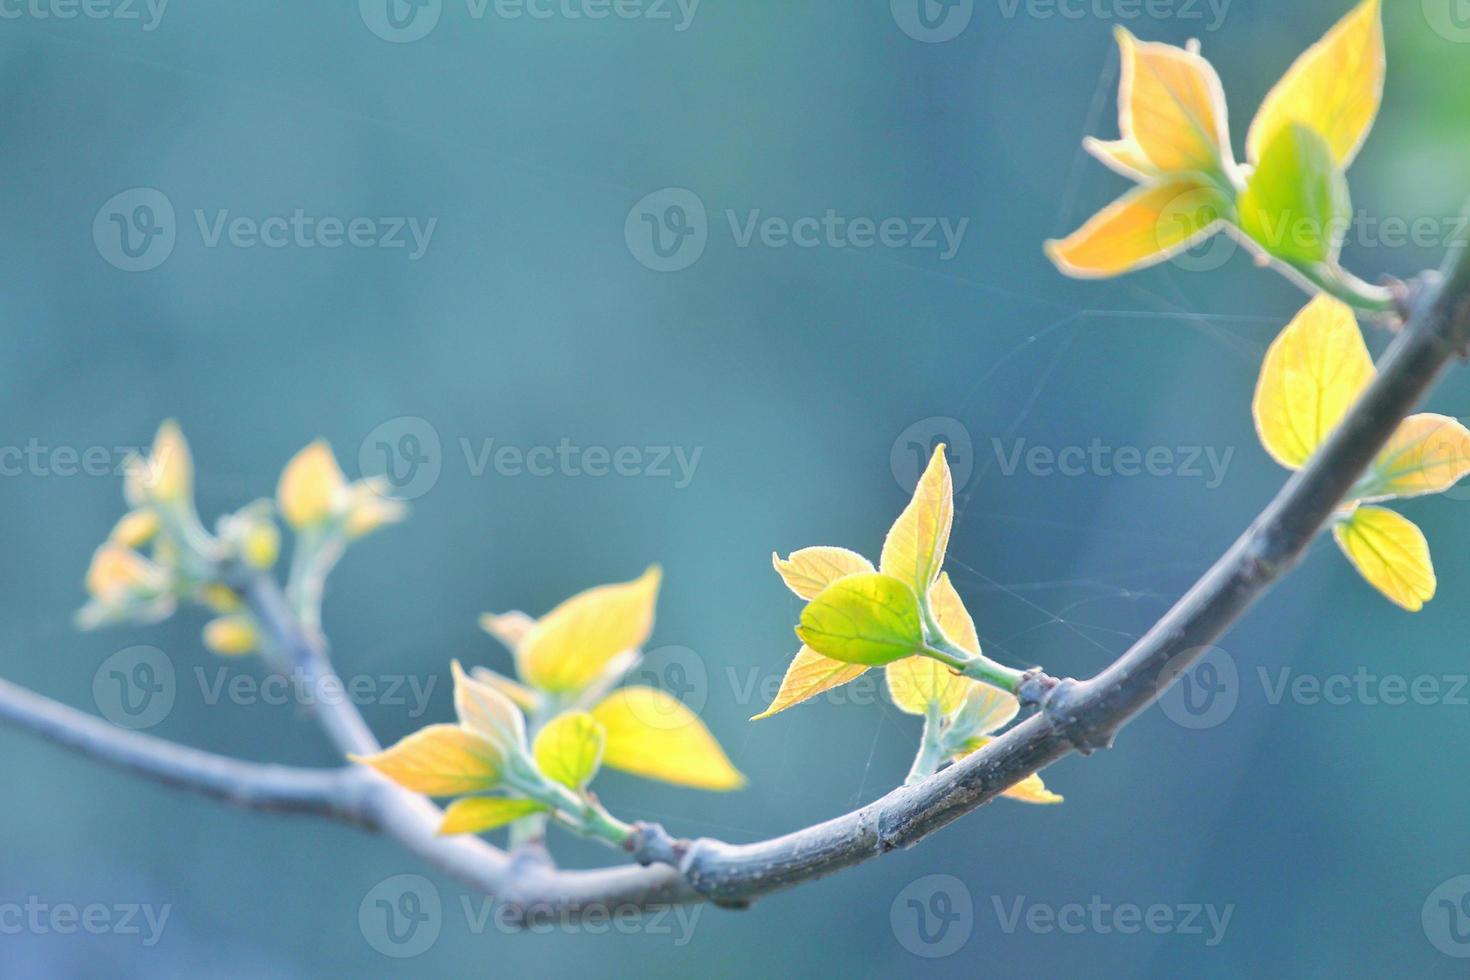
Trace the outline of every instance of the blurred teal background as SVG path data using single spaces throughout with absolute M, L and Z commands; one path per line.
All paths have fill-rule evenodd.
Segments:
M 1248 408 L 1262 352 L 1304 298 L 1284 281 L 1209 250 L 1116 282 L 1065 281 L 1040 252 L 1125 187 L 1078 149 L 1084 134 L 1115 134 L 1113 26 L 1139 5 L 1101 0 L 1076 17 L 1039 16 L 1051 7 L 977 0 L 927 34 L 905 3 L 699 4 L 689 20 L 672 2 L 633 18 L 511 17 L 444 0 L 390 25 L 384 4 L 169 3 L 156 21 L 143 4 L 65 20 L 40 0 L 0 16 L 4 325 L 0 330 L 0 443 L 41 454 L 0 478 L 0 673 L 91 712 L 94 674 L 119 649 L 151 643 L 176 667 L 177 703 L 151 732 L 232 756 L 324 767 L 335 756 L 299 708 L 209 700 L 195 671 L 262 676 L 256 662 L 224 663 L 201 651 L 195 609 L 157 627 L 78 635 L 69 623 L 89 555 L 122 510 L 119 479 L 64 473 L 65 450 L 144 444 L 162 417 L 178 417 L 195 447 L 206 516 L 271 493 L 284 460 L 316 435 L 330 439 L 350 473 L 382 464 L 382 443 L 418 462 L 411 521 L 357 546 L 332 581 L 325 614 L 342 675 L 435 685 L 425 711 L 385 696 L 362 709 L 385 741 L 449 716 L 448 660 L 508 668 L 508 656 L 475 626 L 483 610 L 544 611 L 572 592 L 662 563 L 666 573 L 649 670 L 681 664 L 685 686 L 752 785 L 735 795 L 702 794 L 605 774 L 597 785 L 614 813 L 741 842 L 781 834 L 872 800 L 903 780 L 920 726 L 865 688 L 750 725 L 792 653 L 797 604 L 769 569 L 771 551 L 837 543 L 875 556 L 921 445 L 948 438 L 964 479 L 950 567 L 992 657 L 1085 676 L 1123 651 L 1241 530 L 1285 476 L 1257 445 Z M 1470 907 L 1456 908 L 1469 872 L 1465 613 L 1470 515 L 1462 493 L 1406 503 L 1438 557 L 1440 595 L 1416 618 L 1374 595 L 1326 541 L 1222 643 L 1226 705 L 1200 728 L 1153 709 L 1104 754 L 1047 771 L 1065 806 L 1041 809 L 998 801 L 921 845 L 735 913 L 710 908 L 633 933 L 506 935 L 475 915 L 479 901 L 386 842 L 337 825 L 239 812 L 131 778 L 8 730 L 0 731 L 8 803 L 0 811 L 0 903 L 169 906 L 162 936 L 61 934 L 0 921 L 0 959 L 8 976 L 1011 976 L 1166 977 L 1463 975 Z M 1370 218 L 1429 222 L 1418 246 L 1358 228 L 1346 264 L 1369 279 L 1436 264 L 1470 184 L 1470 31 L 1450 2 L 1394 0 L 1386 13 L 1390 68 L 1384 114 L 1351 174 L 1356 206 Z M 1237 144 L 1266 89 L 1346 9 L 1342 1 L 1207 4 L 1177 2 L 1120 21 L 1142 36 L 1180 43 L 1197 35 L 1225 81 Z M 968 221 L 952 257 L 941 248 L 741 243 L 747 218 L 822 216 Z M 443 901 L 438 937 L 415 959 L 387 957 L 359 923 L 359 906 L 386 878 L 422 872 Z M 426 248 L 269 246 L 210 231 L 217 221 L 293 214 L 391 237 L 395 217 L 432 229 Z M 1057 474 L 1008 465 L 1014 447 L 1088 446 L 1170 451 L 1167 475 Z M 547 477 L 476 462 L 487 441 L 514 447 L 635 447 L 642 476 L 593 475 L 561 465 Z M 1282 670 L 1322 681 L 1360 671 L 1440 683 L 1429 704 L 1275 696 Z M 1064 930 L 1012 910 L 1165 906 L 1175 927 L 1122 931 L 1109 912 Z M 1458 373 L 1438 390 L 1435 410 L 1470 416 L 1470 379 Z M 700 454 L 688 480 L 658 475 L 660 446 Z M 661 259 L 644 218 L 696 232 Z M 1194 447 L 1229 461 L 1219 479 L 1190 475 Z M 566 864 L 610 861 L 592 845 L 556 839 Z M 937 940 L 908 903 L 958 916 Z M 1185 916 L 1193 905 L 1231 914 L 1222 934 Z

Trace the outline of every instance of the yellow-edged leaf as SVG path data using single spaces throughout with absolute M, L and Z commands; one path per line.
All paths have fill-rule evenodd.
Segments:
M 926 595 L 939 574 L 945 558 L 953 521 L 953 481 L 945 456 L 945 448 L 942 444 L 937 447 L 916 486 L 911 500 L 889 530 L 883 546 L 879 566 L 882 573 L 907 583 L 916 595 Z
M 803 599 L 812 599 L 834 581 L 847 575 L 875 571 L 872 563 L 862 556 L 844 548 L 820 546 L 798 550 L 783 560 L 776 553 L 772 555 L 773 566 L 789 589 Z
M 445 810 L 443 819 L 437 831 L 438 835 L 479 834 L 505 826 L 527 816 L 548 811 L 550 807 L 529 799 L 497 797 L 467 797 L 452 802 Z
M 1061 272 L 1076 278 L 1110 277 L 1163 262 L 1209 237 L 1221 228 L 1223 220 L 1233 213 L 1231 204 L 1218 190 L 1198 176 L 1185 175 L 1134 189 L 1093 216 L 1083 226 L 1064 239 L 1046 242 L 1046 253 Z
M 1258 434 L 1266 451 L 1283 466 L 1298 469 L 1324 441 L 1376 373 L 1351 307 L 1334 298 L 1321 293 L 1293 319 L 1268 349 L 1254 396 L 1253 413 Z
M 586 712 L 569 712 L 559 716 L 546 725 L 536 736 L 533 747 L 533 754 L 538 767 L 544 775 L 576 791 L 581 791 L 596 773 L 601 764 L 604 746 L 605 735 L 602 725 Z
M 803 645 L 788 667 L 776 696 L 766 710 L 750 719 L 752 721 L 762 720 L 793 706 L 857 678 L 867 671 L 867 665 L 847 663 L 830 659 Z
M 346 480 L 329 445 L 324 440 L 316 440 L 293 456 L 283 471 L 277 489 L 278 505 L 285 520 L 297 530 L 318 524 L 332 516 L 344 505 L 347 492 Z
M 493 789 L 500 783 L 503 769 L 503 754 L 495 745 L 461 726 L 441 724 L 428 727 L 406 737 L 385 751 L 371 756 L 349 756 L 352 760 L 371 767 L 408 790 L 430 796 L 456 796 Z
M 451 664 L 454 684 L 454 703 L 461 725 L 506 750 L 524 747 L 526 738 L 524 718 L 520 709 L 504 694 L 491 685 L 468 676 L 456 659 Z
M 1456 419 L 1446 416 L 1427 413 L 1411 416 L 1403 421 L 1386 447 L 1377 458 L 1361 486 L 1361 500 L 1379 500 L 1444 492 L 1470 472 L 1470 431 Z
M 1277 133 L 1298 122 L 1322 134 L 1340 168 L 1346 169 L 1366 138 L 1380 106 L 1385 73 L 1385 52 L 1379 0 L 1364 0 L 1322 39 L 1302 54 L 1267 96 L 1250 127 L 1247 138 L 1248 159 L 1258 162 Z
M 1350 517 L 1334 526 L 1334 536 L 1343 552 L 1368 582 L 1395 603 L 1409 611 L 1417 613 L 1436 592 L 1436 579 L 1427 542 L 1419 528 L 1396 512 L 1374 506 L 1364 506 L 1356 509 Z
M 148 494 L 152 499 L 165 503 L 177 502 L 188 498 L 192 493 L 194 469 L 191 452 L 179 426 L 171 419 L 161 425 L 156 435 L 148 462 L 148 472 L 151 482 L 148 488 Z
M 1115 32 L 1122 56 L 1119 101 L 1121 142 L 1134 146 L 1160 172 L 1224 172 L 1230 155 L 1227 116 L 1222 86 L 1212 66 L 1196 52 L 1159 43 L 1140 41 L 1121 26 Z
M 948 714 L 963 701 L 966 687 L 973 682 L 956 674 L 952 669 L 928 657 L 911 656 L 885 666 L 885 679 L 893 704 L 906 713 L 922 716 L 927 714 L 930 706 L 934 705 L 941 715 Z
M 1031 804 L 1052 805 L 1064 802 L 1064 797 L 1047 789 L 1040 776 L 1033 773 L 1004 791 L 1000 794 L 1007 798 Z M 984 737 L 974 739 L 953 757 L 958 761 L 987 744 L 994 739 Z
M 991 685 L 976 682 L 967 688 L 964 701 L 951 720 L 951 729 L 967 738 L 991 735 L 1010 723 L 1019 714 L 1019 701 L 1015 696 Z
M 593 709 L 591 715 L 603 726 L 606 736 L 603 758 L 605 766 L 644 777 L 681 785 L 712 790 L 731 790 L 744 786 L 745 778 L 734 766 L 698 716 L 674 697 L 658 689 L 639 686 L 630 686 L 615 691 Z
M 911 588 L 902 580 L 877 572 L 844 577 L 832 584 L 806 606 L 796 631 L 800 639 L 814 651 L 835 660 L 871 666 L 883 665 L 906 657 L 923 646 L 921 614 L 917 598 Z
M 597 680 L 611 661 L 621 653 L 641 647 L 651 633 L 661 573 L 656 565 L 632 582 L 595 587 L 568 599 L 537 622 L 526 635 L 518 653 L 518 664 L 522 679 L 534 687 L 556 693 L 576 691 Z
M 949 640 L 972 654 L 980 654 L 980 642 L 975 624 L 954 587 L 947 573 L 942 573 L 930 591 L 929 598 L 931 608 L 941 630 Z
M 1117 173 L 1141 183 L 1147 182 L 1155 176 L 1156 168 L 1139 147 L 1130 140 L 1103 141 L 1092 137 L 1086 137 L 1083 144 L 1085 149 L 1096 158 Z

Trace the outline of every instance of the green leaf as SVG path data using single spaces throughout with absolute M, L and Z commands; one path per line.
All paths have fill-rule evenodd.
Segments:
M 1351 216 L 1351 205 L 1347 182 L 1324 137 L 1303 124 L 1291 124 L 1279 130 L 1270 140 L 1237 205 L 1242 230 L 1273 257 L 1294 265 L 1334 263 Z
M 918 599 L 912 588 L 901 579 L 879 573 L 850 575 L 828 586 L 803 611 L 796 633 L 807 646 L 826 657 L 844 662 L 874 666 L 887 664 L 913 654 L 924 646 L 921 614 Z
M 586 712 L 572 712 L 560 716 L 549 723 L 535 738 L 533 750 L 537 766 L 545 776 L 567 787 L 580 792 L 594 776 L 601 765 L 606 736 L 602 725 Z
M 549 807 L 541 803 L 526 799 L 494 797 L 467 797 L 454 801 L 445 811 L 443 820 L 437 831 L 438 835 L 445 836 L 470 833 L 476 834 L 499 828 L 529 815 L 549 811 Z

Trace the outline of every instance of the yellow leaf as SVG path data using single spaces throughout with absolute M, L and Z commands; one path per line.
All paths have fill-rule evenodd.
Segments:
M 109 536 L 111 541 L 125 548 L 134 549 L 142 547 L 154 539 L 158 533 L 160 524 L 157 512 L 149 507 L 132 510 L 117 522 Z
M 192 493 L 193 479 L 193 464 L 190 449 L 177 423 L 171 419 L 162 424 L 157 433 L 148 462 L 148 496 L 159 502 L 170 503 L 186 500 Z
M 517 657 L 522 680 L 541 690 L 558 693 L 580 690 L 598 679 L 610 662 L 621 653 L 641 647 L 651 633 L 661 572 L 656 565 L 632 582 L 592 588 L 564 602 L 536 623 L 525 638 Z
M 913 590 L 902 580 L 884 574 L 871 573 L 848 576 L 832 584 L 806 606 L 796 631 L 802 642 L 821 655 L 848 663 L 878 666 L 901 659 L 924 647 L 920 607 Z
M 252 618 L 243 614 L 237 614 L 214 619 L 207 623 L 203 632 L 203 640 L 206 647 L 214 653 L 225 656 L 238 656 L 248 654 L 256 650 L 259 645 L 259 635 Z
M 533 754 L 538 767 L 544 775 L 576 791 L 581 791 L 596 773 L 601 764 L 605 735 L 602 725 L 586 712 L 570 712 L 556 717 L 542 729 L 534 741 Z
M 1232 212 L 1231 203 L 1216 189 L 1199 177 L 1185 175 L 1135 189 L 1100 211 L 1068 238 L 1046 242 L 1046 253 L 1062 273 L 1078 278 L 1104 278 L 1163 262 L 1213 235 Z
M 440 724 L 428 727 L 408 736 L 387 750 L 372 756 L 349 756 L 352 760 L 369 766 L 410 791 L 432 796 L 457 796 L 491 789 L 500 784 L 504 754 L 487 740 L 460 726 Z
M 527 799 L 496 797 L 467 797 L 455 801 L 447 807 L 437 834 L 441 836 L 464 834 L 477 834 L 500 828 L 532 814 L 547 812 L 550 808 L 541 803 Z
M 926 595 L 939 574 L 945 558 L 953 520 L 953 482 L 945 456 L 945 447 L 941 444 L 936 448 L 926 469 L 918 481 L 912 499 L 890 529 L 884 543 L 879 566 L 883 573 L 906 583 L 918 597 Z
M 929 597 L 931 608 L 941 630 L 949 640 L 968 652 L 974 654 L 980 654 L 980 642 L 974 622 L 955 589 L 947 573 L 942 573 L 930 592 Z
M 1121 141 L 1130 148 L 1126 151 L 1115 148 L 1114 156 L 1122 155 L 1126 159 L 1146 158 L 1157 172 L 1224 172 L 1230 165 L 1228 123 L 1222 86 L 1212 66 L 1196 52 L 1155 42 L 1141 42 L 1124 28 L 1115 30 L 1121 53 L 1121 74 L 1119 100 Z
M 631 686 L 615 691 L 592 710 L 592 715 L 604 728 L 606 735 L 603 762 L 606 766 L 637 775 L 676 784 L 712 790 L 731 790 L 743 786 L 745 781 L 697 715 L 671 695 L 654 688 Z
M 166 575 L 160 567 L 132 550 L 110 542 L 98 548 L 94 554 L 85 579 L 86 590 L 94 597 L 107 603 L 122 603 L 138 596 L 155 594 L 166 588 Z
M 1156 174 L 1156 168 L 1139 147 L 1135 143 L 1125 140 L 1105 141 L 1090 137 L 1086 137 L 1083 144 L 1086 150 L 1111 169 L 1120 174 L 1141 183 L 1149 182 Z
M 509 678 L 483 667 L 473 667 L 470 673 L 475 680 L 493 687 L 504 695 L 525 712 L 535 711 L 542 702 L 541 694 Z
M 1385 72 L 1385 53 L 1379 0 L 1365 0 L 1333 27 L 1325 37 L 1302 54 L 1264 100 L 1247 134 L 1247 152 L 1252 161 L 1260 160 L 1268 143 L 1283 129 L 1293 123 L 1303 124 L 1323 135 L 1338 165 L 1345 170 L 1363 144 L 1380 107 Z
M 278 504 L 285 519 L 296 530 L 322 523 L 334 515 L 345 503 L 347 483 L 331 449 L 325 441 L 317 440 L 298 452 L 288 463 L 281 476 L 277 491 Z
M 764 712 L 752 717 L 751 721 L 761 720 L 857 678 L 868 670 L 867 665 L 846 663 L 830 659 L 803 645 L 788 667 L 778 692 L 768 708 Z
M 1048 790 L 1040 776 L 1034 773 L 1002 792 L 1002 796 L 1022 802 L 1041 805 L 1058 804 L 1064 802 L 1064 797 Z M 973 739 L 961 752 L 955 754 L 954 758 L 958 761 L 994 740 L 986 737 Z
M 988 736 L 1009 724 L 1019 714 L 1019 701 L 1014 695 L 988 684 L 974 683 L 968 688 L 962 705 L 951 721 L 951 727 L 970 736 Z
M 363 479 L 347 487 L 345 510 L 345 530 L 350 539 L 359 539 L 387 525 L 403 521 L 408 513 L 407 505 L 389 495 L 389 487 L 385 479 Z
M 279 557 L 281 540 L 279 531 L 274 523 L 268 520 L 261 520 L 252 524 L 245 534 L 242 543 L 242 555 L 248 565 L 259 570 L 268 570 L 274 566 Z
M 1446 416 L 1426 413 L 1412 416 L 1402 422 L 1389 443 L 1377 458 L 1362 485 L 1362 500 L 1378 500 L 1444 492 L 1470 472 L 1470 431 L 1457 420 Z
M 787 559 L 783 560 L 776 554 L 772 555 L 773 566 L 790 590 L 803 599 L 812 599 L 834 581 L 847 575 L 874 571 L 873 565 L 864 557 L 846 549 L 835 547 L 809 547 L 792 553 Z
M 525 742 L 524 716 L 510 699 L 490 685 L 474 679 L 466 675 L 456 659 L 451 665 L 454 684 L 454 703 L 461 725 L 505 750 L 523 746 Z
M 962 702 L 967 684 L 973 683 L 937 661 L 925 656 L 911 656 L 887 665 L 885 669 L 885 680 L 894 705 L 906 713 L 922 716 L 927 714 L 931 704 L 936 706 L 941 715 L 948 714 Z
M 1418 612 L 1435 593 L 1437 583 L 1427 542 L 1417 526 L 1395 512 L 1377 506 L 1364 506 L 1356 509 L 1352 516 L 1334 525 L 1334 536 L 1343 552 L 1368 582 L 1395 603 L 1409 611 Z
M 1339 300 L 1321 293 L 1293 319 L 1267 350 L 1253 402 L 1253 415 L 1262 444 L 1271 456 L 1287 468 L 1298 469 L 1325 440 L 1376 373 L 1352 310 Z
M 1064 801 L 1064 797 L 1047 789 L 1040 776 L 1036 774 L 1032 774 L 1004 791 L 1001 796 L 1022 802 L 1043 805 L 1059 804 Z

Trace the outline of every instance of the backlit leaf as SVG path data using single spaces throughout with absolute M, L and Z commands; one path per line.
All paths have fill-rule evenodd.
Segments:
M 797 633 L 803 642 L 813 650 L 834 660 L 872 666 L 887 664 L 911 654 L 923 646 L 921 615 L 917 597 L 905 582 L 888 575 L 870 573 L 851 576 L 838 580 L 816 597 L 803 611 Z
M 501 782 L 503 755 L 496 745 L 460 726 L 439 723 L 408 736 L 387 750 L 372 756 L 349 756 L 354 761 L 369 766 L 410 791 L 432 796 L 456 796 L 493 789 Z
M 467 676 L 457 660 L 451 664 L 454 683 L 454 701 L 457 714 L 462 725 L 505 750 L 524 748 L 526 740 L 524 718 L 521 711 L 510 699 L 490 685 Z
M 1457 420 L 1446 416 L 1426 413 L 1412 416 L 1402 422 L 1389 443 L 1377 458 L 1361 486 L 1361 500 L 1375 500 L 1415 496 L 1446 491 L 1470 472 L 1470 431 Z
M 847 575 L 874 571 L 873 565 L 864 557 L 846 549 L 835 547 L 809 547 L 792 553 L 788 558 L 783 560 L 773 553 L 772 559 L 775 569 L 792 592 L 804 599 L 810 600 L 837 579 Z
M 925 595 L 938 576 L 944 561 L 953 521 L 953 482 L 945 456 L 945 446 L 939 445 L 916 485 L 912 499 L 889 530 L 883 546 L 879 567 L 883 573 L 907 583 L 916 595 Z
M 504 695 L 525 712 L 535 711 L 541 705 L 543 696 L 530 688 L 487 668 L 477 666 L 470 670 L 472 678 L 494 688 Z
M 1062 273 L 1078 278 L 1107 278 L 1163 262 L 1208 238 L 1222 227 L 1223 220 L 1234 214 L 1232 203 L 1218 190 L 1198 176 L 1185 175 L 1135 189 L 1103 209 L 1065 239 L 1046 242 L 1046 253 Z
M 927 714 L 931 704 L 936 706 L 941 715 L 949 713 L 963 701 L 966 687 L 973 682 L 955 673 L 952 669 L 933 659 L 922 656 L 911 656 L 885 666 L 885 679 L 894 705 L 906 713 L 922 716 Z
M 991 735 L 1008 725 L 1019 714 L 1019 701 L 1014 695 L 988 684 L 974 683 L 968 688 L 962 705 L 951 720 L 951 729 L 963 738 Z
M 661 574 L 656 565 L 632 582 L 596 587 L 568 599 L 534 624 L 519 649 L 518 665 L 523 680 L 541 690 L 559 693 L 577 691 L 597 680 L 611 661 L 621 653 L 641 647 L 651 633 Z
M 322 523 L 337 512 L 346 502 L 347 482 L 330 447 L 325 441 L 316 440 L 300 451 L 289 461 L 282 474 L 277 489 L 277 500 L 282 515 L 293 528 L 300 529 Z
M 974 622 L 955 589 L 947 573 L 942 573 L 930 591 L 929 598 L 932 611 L 942 631 L 950 641 L 972 654 L 980 654 L 980 642 Z
M 1350 518 L 1334 525 L 1334 536 L 1344 553 L 1365 579 L 1392 601 L 1411 612 L 1417 612 L 1436 592 L 1436 580 L 1427 543 L 1419 527 L 1397 513 L 1380 507 L 1364 506 L 1356 509 Z
M 752 721 L 761 720 L 857 678 L 867 671 L 868 666 L 833 660 L 803 646 L 788 667 L 776 696 L 765 711 L 751 718 Z
M 1196 52 L 1155 42 L 1141 42 L 1123 27 L 1115 31 L 1120 48 L 1121 70 L 1119 101 L 1121 142 L 1137 149 L 1112 153 L 1128 160 L 1140 155 L 1161 172 L 1224 172 L 1230 155 L 1227 117 L 1222 87 L 1214 68 Z
M 541 803 L 526 799 L 482 796 L 464 798 L 454 801 L 446 808 L 443 819 L 437 833 L 442 836 L 482 833 L 502 827 L 522 818 L 533 814 L 547 812 L 550 808 Z
M 1247 138 L 1248 157 L 1254 161 L 1262 159 L 1266 148 L 1287 126 L 1298 122 L 1322 134 L 1338 166 L 1345 170 L 1365 140 L 1380 106 L 1385 73 L 1385 53 L 1379 0 L 1364 0 L 1321 40 L 1303 53 L 1266 97 L 1251 126 Z
M 605 735 L 601 724 L 586 712 L 570 712 L 559 716 L 546 725 L 535 738 L 533 752 L 537 766 L 544 775 L 576 791 L 581 791 L 596 773 L 601 764 Z
M 1299 468 L 1319 447 L 1374 376 L 1375 370 L 1352 310 L 1337 299 L 1322 293 L 1299 313 L 1268 348 L 1253 401 L 1254 422 L 1264 447 L 1280 464 L 1292 469 Z
M 712 790 L 731 790 L 744 786 L 745 778 L 732 764 L 718 743 L 697 715 L 673 696 L 655 688 L 631 686 L 616 690 L 590 712 L 606 733 L 603 761 L 605 766 L 644 777 L 681 785 Z
M 1250 177 L 1237 205 L 1240 228 L 1269 255 L 1295 265 L 1309 265 L 1334 261 L 1351 218 L 1351 206 L 1347 183 L 1322 135 L 1300 124 L 1291 124 L 1278 131 L 1266 145 L 1260 163 Z

